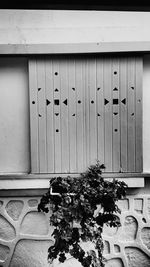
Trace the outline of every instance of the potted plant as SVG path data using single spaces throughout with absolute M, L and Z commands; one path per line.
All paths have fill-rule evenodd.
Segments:
M 55 241 L 53 246 L 49 247 L 48 252 L 48 259 L 51 263 L 57 257 L 60 262 L 64 262 L 66 259 L 67 253 L 75 258 L 85 267 L 104 267 L 103 249 L 102 230 L 105 223 L 111 227 L 120 227 L 120 220 L 117 215 L 120 211 L 116 203 L 121 198 L 125 197 L 126 193 L 127 185 L 123 182 L 113 179 L 113 181 L 109 181 L 103 178 L 102 177 L 102 171 L 105 167 L 102 163 L 102 166 L 97 160 L 96 164 L 89 167 L 86 172 L 82 173 L 79 178 L 65 177 L 67 178 L 58 177 L 50 179 L 50 187 L 47 193 L 43 195 L 38 206 L 38 211 L 46 212 L 47 214 L 51 209 L 50 218 L 50 224 L 54 226 L 53 236 Z M 82 243 L 90 240 L 94 245 L 95 249 L 87 251 L 83 248 Z

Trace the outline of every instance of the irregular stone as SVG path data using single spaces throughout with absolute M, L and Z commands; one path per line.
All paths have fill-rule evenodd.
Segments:
M 120 248 L 118 244 L 117 246 L 115 243 L 114 248 L 115 253 L 119 253 L 120 252 Z
M 117 204 L 121 211 L 124 211 L 129 210 L 129 200 L 127 199 L 122 199 L 124 200 L 119 200 L 117 203 Z
M 12 200 L 8 202 L 6 206 L 6 210 L 8 214 L 13 220 L 17 221 L 19 219 L 19 215 L 20 216 L 24 205 L 23 201 L 17 200 Z
M 137 213 L 142 213 L 143 211 L 143 199 L 141 198 L 135 198 L 134 201 L 134 208 Z
M 6 260 L 10 250 L 9 247 L 5 246 L 1 244 L 0 245 L 0 261 L 5 261 Z
M 150 217 L 150 198 L 146 201 L 148 202 L 147 205 L 148 214 Z
M 126 249 L 125 247 L 125 251 L 128 261 L 128 267 L 149 267 L 150 265 L 150 259 L 144 252 L 137 248 L 133 247 L 127 247 Z
M 48 233 L 49 226 L 48 225 L 45 214 L 44 213 L 40 213 L 36 211 L 32 211 L 32 212 L 27 213 L 23 220 L 21 227 L 21 232 L 22 234 L 39 235 L 47 235 Z
M 113 236 L 117 234 L 118 230 L 118 228 L 116 227 L 112 227 L 108 226 L 105 224 L 103 228 L 103 234 L 107 236 Z
M 105 240 L 104 243 L 104 249 L 103 253 L 105 254 L 109 254 L 110 252 L 110 246 L 109 242 Z
M 29 202 L 28 203 L 29 207 L 36 207 L 38 204 L 38 200 L 36 199 L 31 199 L 27 201 Z
M 150 228 L 148 227 L 146 227 L 142 229 L 141 232 L 141 238 L 145 246 L 149 249 L 150 249 Z
M 15 237 L 15 230 L 13 226 L 2 216 L 0 214 L 0 239 L 8 241 L 6 240 L 13 240 Z
M 0 201 L 0 209 L 2 207 L 3 203 L 3 201 Z
M 74 258 L 72 257 L 68 259 L 63 263 L 61 263 L 57 260 L 59 259 L 54 260 L 52 266 L 53 267 L 83 267 L 83 265 L 81 265 L 81 263 L 77 260 Z
M 115 259 L 108 260 L 105 265 L 105 267 L 124 267 L 122 260 L 119 258 L 113 258 Z
M 10 265 L 10 267 L 50 267 L 50 266 L 47 260 L 47 254 L 48 248 L 54 244 L 50 241 L 44 241 L 26 240 L 22 240 L 17 243 Z
M 137 232 L 138 228 L 138 224 L 136 220 L 133 216 L 127 216 L 125 219 L 124 225 L 122 226 L 122 230 L 120 236 L 119 234 L 119 239 L 122 241 L 132 241 L 136 239 Z

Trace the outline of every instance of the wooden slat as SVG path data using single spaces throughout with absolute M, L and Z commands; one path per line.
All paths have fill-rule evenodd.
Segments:
M 135 59 L 133 58 L 129 58 L 128 61 L 128 172 L 135 172 Z
M 104 104 L 105 114 L 105 123 L 104 127 L 105 135 L 105 143 L 104 141 L 105 147 L 105 161 L 104 163 L 106 167 L 106 171 L 112 172 L 112 93 L 111 74 L 111 59 L 106 58 L 104 62 L 104 98 L 105 106 Z M 108 103 L 106 102 L 109 101 Z
M 126 172 L 127 170 L 127 92 L 128 88 L 127 79 L 127 59 L 125 58 L 121 58 L 120 61 L 120 128 L 121 142 L 120 146 L 121 154 L 121 160 L 120 164 L 121 172 Z
M 39 173 L 39 153 L 38 134 L 38 108 L 37 89 L 37 77 L 36 60 L 29 60 L 29 86 L 30 104 L 30 134 L 31 152 L 31 172 L 34 173 Z
M 69 163 L 70 173 L 72 173 L 76 172 L 77 168 L 77 155 L 76 132 L 77 115 L 76 106 L 76 98 L 77 90 L 75 80 L 75 60 L 71 59 L 69 59 L 68 66 L 68 70 L 69 88 L 69 110 L 69 141 L 70 139 L 69 148 Z
M 90 109 L 89 105 L 90 99 L 90 92 L 89 79 L 88 74 L 89 76 L 89 69 L 90 65 L 89 63 L 89 59 L 87 58 L 85 65 L 85 123 L 86 139 L 86 154 L 85 156 L 86 166 L 89 166 L 90 164 Z
M 60 60 L 60 84 L 61 102 L 61 111 L 59 117 L 60 115 L 61 123 L 61 172 L 64 173 L 69 173 L 69 142 L 68 123 L 68 108 L 69 104 L 68 93 L 68 61 L 64 59 Z
M 113 152 L 112 156 L 113 160 L 113 172 L 117 172 L 120 171 L 120 126 L 119 119 L 120 115 L 119 108 L 120 103 L 119 98 L 119 94 L 120 90 L 119 85 L 119 75 L 120 77 L 119 68 L 119 59 L 113 59 L 112 62 L 112 93 L 113 109 L 113 113 L 112 117 L 113 121 L 113 133 L 112 146 Z
M 94 58 L 95 59 L 91 58 L 89 62 L 89 83 L 90 97 L 89 101 L 90 109 L 90 164 L 95 164 L 97 159 L 97 120 L 96 103 L 96 59 Z
M 53 74 L 52 65 L 52 61 L 53 60 L 49 59 L 45 61 L 45 70 L 46 88 L 46 126 L 47 144 L 47 167 L 48 173 L 54 173 L 54 124 L 53 107 L 54 109 L 53 100 Z
M 83 80 L 82 84 L 83 100 L 84 98 L 83 105 L 83 171 L 86 170 L 87 167 L 86 158 L 87 151 L 86 142 L 87 144 L 86 139 L 87 135 L 86 126 L 86 92 L 87 88 L 86 77 L 87 60 L 83 59 L 82 62 L 82 72 Z
M 104 163 L 104 94 L 103 77 L 103 58 L 98 58 L 97 61 L 97 83 L 96 87 L 97 91 L 97 155 L 99 156 L 97 156 L 100 163 Z
M 46 173 L 47 171 L 47 155 L 46 132 L 46 106 L 45 87 L 45 65 L 44 60 L 38 60 L 37 63 L 37 70 L 38 92 L 38 107 L 39 125 L 39 159 L 40 169 L 40 173 Z
M 142 119 L 142 94 L 143 76 L 143 62 L 141 57 L 137 57 L 139 58 L 136 58 L 136 95 L 135 99 L 136 111 L 136 172 L 142 172 L 143 168 L 143 164 L 142 153 L 143 149 L 142 144 L 142 124 L 143 126 Z
M 59 61 L 57 60 L 53 60 L 53 73 L 54 85 L 53 83 L 54 89 L 53 87 L 54 93 L 54 109 L 53 113 L 54 117 L 54 165 L 55 173 L 61 173 L 61 129 L 60 114 L 61 110 L 60 107 L 61 103 L 60 94 L 60 76 Z M 59 114 L 57 117 L 56 114 Z M 58 91 L 55 90 L 58 89 Z
M 84 99 L 83 98 L 82 85 L 83 81 L 82 68 L 82 61 L 81 59 L 77 59 L 76 62 L 76 78 L 77 96 L 77 172 L 82 172 L 83 170 L 83 103 Z

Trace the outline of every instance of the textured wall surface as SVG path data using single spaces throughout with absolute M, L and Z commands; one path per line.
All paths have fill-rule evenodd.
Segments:
M 50 266 L 47 261 L 47 248 L 54 243 L 53 242 L 51 235 L 53 229 L 49 225 L 49 218 L 45 214 L 37 212 L 37 205 L 40 198 L 18 197 L 13 198 L 1 198 L 0 205 L 0 267 L 45 267 Z M 103 235 L 105 242 L 104 256 L 107 260 L 106 267 L 150 267 L 150 197 L 147 195 L 135 195 L 133 196 L 128 196 L 126 199 L 122 200 L 118 203 L 121 210 L 122 211 L 120 216 L 122 225 L 119 229 L 104 227 Z M 81 266 L 75 259 L 68 259 L 65 263 L 60 264 L 56 261 L 53 265 L 62 267 Z M 86 247 L 90 248 L 90 244 L 86 244 Z

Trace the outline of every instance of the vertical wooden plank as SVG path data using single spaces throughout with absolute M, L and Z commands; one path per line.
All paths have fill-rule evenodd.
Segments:
M 39 173 L 39 153 L 38 134 L 38 108 L 37 89 L 37 77 L 36 60 L 29 60 L 29 86 L 30 104 L 30 135 L 31 153 L 31 173 Z
M 112 119 L 113 125 L 113 129 L 112 148 L 112 153 L 113 151 L 112 158 L 113 172 L 119 172 L 120 170 L 120 126 L 119 119 L 120 115 L 119 108 L 120 103 L 119 98 L 119 94 L 120 90 L 119 85 L 119 74 L 120 76 L 119 69 L 119 59 L 115 58 L 113 58 L 112 61 L 112 94 L 113 114 Z
M 96 62 L 95 58 L 91 58 L 90 60 L 89 69 L 89 80 L 90 98 L 90 103 L 89 101 L 90 109 L 90 146 L 90 164 L 95 164 L 97 159 L 97 120 L 96 103 Z
M 143 168 L 143 164 L 142 153 L 143 149 L 142 144 L 142 124 L 143 126 L 142 119 L 142 94 L 143 76 L 143 62 L 142 57 L 138 57 L 137 59 L 136 57 L 136 87 L 135 85 L 136 92 L 135 90 L 136 96 L 135 100 L 136 118 L 136 156 L 136 172 L 142 172 Z
M 52 61 L 51 59 L 47 59 L 45 62 L 45 67 L 46 75 L 45 79 L 46 79 L 46 117 L 46 121 L 47 129 L 46 127 L 47 143 L 47 169 L 48 173 L 54 173 L 54 130 L 53 123 L 54 125 L 53 116 L 53 78 L 52 65 Z
M 68 94 L 68 59 L 61 59 L 60 62 L 60 83 L 61 89 L 60 87 L 61 99 L 61 112 L 60 116 L 61 122 L 61 172 L 64 173 L 69 173 L 69 143 L 68 124 L 68 107 L 69 103 Z
M 75 80 L 75 60 L 70 58 L 68 64 L 68 70 L 69 88 L 69 102 L 68 100 L 69 106 L 69 141 L 70 139 L 69 146 L 69 157 L 70 173 L 75 173 L 77 169 L 77 151 L 76 138 L 77 140 L 76 130 L 77 116 L 76 107 L 77 103 L 76 102 L 76 98 L 77 90 Z
M 53 113 L 54 119 L 54 156 L 54 165 L 55 173 L 61 173 L 61 128 L 60 117 L 61 107 L 60 88 L 60 76 L 59 61 L 55 59 L 53 59 L 53 67 L 54 91 L 54 109 Z
M 82 83 L 83 83 L 82 68 L 82 60 L 80 59 L 76 59 L 76 78 L 77 96 L 77 172 L 82 172 L 83 170 L 83 100 L 84 102 L 83 98 Z
M 133 58 L 129 58 L 128 61 L 128 172 L 135 172 L 135 59 Z
M 44 60 L 37 60 L 37 72 L 38 90 L 38 107 L 39 125 L 39 159 L 40 169 L 40 173 L 46 173 L 47 171 L 47 159 L 46 140 L 46 106 L 45 87 L 45 65 Z
M 104 101 L 105 119 L 105 123 L 104 127 L 105 135 L 105 161 L 104 163 L 106 168 L 105 171 L 108 172 L 112 172 L 112 92 L 111 67 L 112 63 L 111 59 L 107 58 L 105 58 L 104 65 Z
M 128 88 L 127 79 L 127 58 L 121 58 L 120 61 L 120 128 L 121 142 L 120 146 L 121 152 L 121 161 L 120 165 L 122 173 L 123 172 L 127 172 L 127 92 Z
M 86 89 L 87 91 L 86 84 L 87 86 L 86 79 L 86 73 L 87 65 L 87 61 L 86 59 L 82 59 L 82 69 L 83 81 L 82 85 L 83 97 L 84 101 L 83 102 L 83 170 L 84 172 L 87 168 L 86 158 L 87 152 L 86 139 L 87 139 L 86 122 Z
M 85 124 L 86 140 L 85 139 L 86 146 L 86 150 L 85 154 L 86 153 L 85 157 L 86 167 L 88 167 L 89 166 L 91 162 L 90 161 L 90 103 L 89 105 L 90 101 L 90 92 L 89 75 L 89 71 L 90 65 L 88 57 L 86 60 L 85 67 Z
M 96 87 L 97 91 L 97 151 L 98 159 L 102 165 L 104 162 L 104 94 L 103 77 L 103 58 L 99 58 L 98 56 L 97 61 L 97 83 Z

